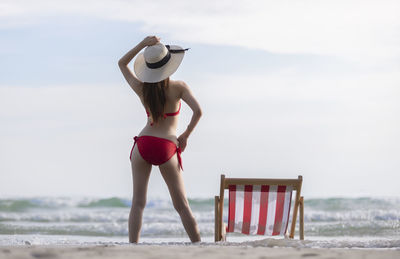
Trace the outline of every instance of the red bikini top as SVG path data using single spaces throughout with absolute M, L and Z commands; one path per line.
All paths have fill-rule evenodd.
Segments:
M 179 106 L 178 111 L 170 113 L 164 113 L 163 118 L 164 116 L 164 120 L 167 116 L 175 116 L 179 114 L 181 107 L 181 102 L 179 102 Z M 151 116 L 150 115 L 150 113 L 146 110 L 147 117 Z M 153 122 L 150 124 L 153 125 Z

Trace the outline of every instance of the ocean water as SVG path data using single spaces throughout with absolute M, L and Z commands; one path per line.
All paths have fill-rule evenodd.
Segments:
M 0 198 L 0 245 L 26 245 L 49 244 L 75 245 L 96 244 L 128 244 L 128 219 L 131 203 L 130 199 L 117 197 L 103 198 L 35 197 L 37 198 Z M 333 198 L 305 199 L 305 241 L 298 241 L 298 222 L 294 241 L 282 237 L 248 236 L 237 233 L 229 233 L 227 238 L 228 242 L 221 245 L 231 245 L 308 247 L 391 248 L 400 249 L 400 198 L 374 198 L 370 197 L 352 198 Z M 170 200 L 156 199 L 149 199 L 144 212 L 140 243 L 145 244 L 166 244 L 189 243 L 189 239 L 182 225 L 181 221 Z M 214 199 L 189 199 L 190 206 L 198 223 L 204 244 L 214 245 Z M 224 207 L 224 221 L 227 221 L 227 207 Z

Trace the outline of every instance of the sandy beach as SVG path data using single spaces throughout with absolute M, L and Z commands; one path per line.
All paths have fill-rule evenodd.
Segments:
M 400 258 L 400 250 L 382 249 L 361 249 L 325 248 L 285 248 L 279 247 L 275 248 L 267 247 L 235 246 L 213 245 L 189 245 L 185 244 L 179 245 L 109 245 L 87 246 L 26 246 L 0 247 L 0 258 L 99 258 L 166 258 L 172 258 L 176 259 L 183 258 L 206 258 L 210 259 L 219 258 L 255 258 L 259 259 L 274 258 L 346 258 L 350 259 L 363 258 Z

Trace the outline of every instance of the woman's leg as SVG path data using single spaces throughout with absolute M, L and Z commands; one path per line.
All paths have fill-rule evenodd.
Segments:
M 132 154 L 131 163 L 132 167 L 133 189 L 133 194 L 131 210 L 129 216 L 129 243 L 137 243 L 139 239 L 140 235 L 140 231 L 142 223 L 142 216 L 143 212 L 146 202 L 147 188 L 152 165 L 143 159 L 138 151 L 137 145 L 135 145 Z
M 186 195 L 183 180 L 178 161 L 176 153 L 172 158 L 165 163 L 159 166 L 162 175 L 168 187 L 172 200 L 174 207 L 180 216 L 184 227 L 189 237 L 192 242 L 197 242 L 201 241 L 198 227 L 189 205 Z

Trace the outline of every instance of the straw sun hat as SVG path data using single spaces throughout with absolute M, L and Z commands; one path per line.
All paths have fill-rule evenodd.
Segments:
M 153 83 L 161 81 L 167 78 L 175 72 L 181 63 L 185 53 L 189 49 L 183 49 L 182 47 L 175 45 L 165 45 L 161 43 L 157 43 L 157 44 L 146 47 L 144 51 L 139 54 L 138 55 L 134 63 L 134 71 L 139 80 L 143 82 Z

